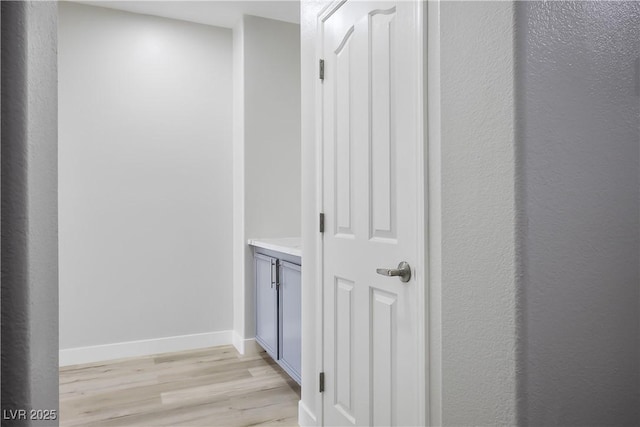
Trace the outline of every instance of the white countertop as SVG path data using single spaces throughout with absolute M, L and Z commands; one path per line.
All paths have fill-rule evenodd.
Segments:
M 248 244 L 252 246 L 275 251 L 295 256 L 302 257 L 301 241 L 301 237 L 292 237 L 290 238 L 278 238 L 256 239 L 249 239 Z
M 280 237 L 282 238 L 268 239 L 249 239 L 247 243 L 252 246 L 265 249 L 269 249 L 273 251 L 281 252 L 285 254 L 302 257 L 302 240 L 298 237 Z

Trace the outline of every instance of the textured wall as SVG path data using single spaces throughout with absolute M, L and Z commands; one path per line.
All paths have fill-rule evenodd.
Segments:
M 230 330 L 232 326 L 232 276 L 230 271 L 232 238 L 232 35 L 230 30 L 186 22 L 64 2 L 60 4 L 59 46 L 60 196 L 60 345 L 62 349 Z
M 521 391 L 526 398 L 521 409 L 521 422 L 534 425 L 640 425 L 639 282 L 639 112 L 637 62 L 640 51 L 640 2 L 604 2 L 523 2 L 518 9 L 518 86 L 521 153 L 521 199 L 525 214 L 523 225 L 524 318 L 526 363 Z
M 513 4 L 509 2 L 442 2 L 440 15 L 441 33 L 441 124 L 442 287 L 441 291 L 442 329 L 442 420 L 445 425 L 513 425 L 516 420 L 516 376 L 517 310 L 515 224 L 515 159 L 513 71 Z
M 2 189 L 2 248 L 2 362 L 2 409 L 58 409 L 58 272 L 57 207 L 57 6 L 54 2 L 1 2 L 2 32 Z M 18 422 L 3 420 L 2 425 L 51 425 L 55 422 Z

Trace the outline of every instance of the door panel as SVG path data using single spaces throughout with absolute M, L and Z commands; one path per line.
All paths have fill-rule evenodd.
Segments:
M 277 297 L 276 276 L 277 259 L 260 254 L 255 254 L 254 257 L 256 292 L 256 340 L 274 359 L 278 359 L 278 349 L 277 340 L 278 336 Z
M 280 360 L 283 366 L 298 383 L 300 383 L 301 361 L 301 266 L 285 261 L 280 261 L 280 285 L 279 289 L 280 297 Z
M 373 402 L 387 402 L 391 404 L 373 405 L 372 412 L 372 425 L 381 426 L 389 426 L 394 424 L 395 416 L 395 405 L 397 381 L 394 362 L 397 358 L 396 330 L 397 326 L 396 318 L 397 302 L 397 296 L 377 289 L 372 289 L 371 296 L 371 330 L 372 340 L 370 353 L 372 368 L 371 394 Z
M 405 284 L 397 278 L 376 274 L 376 268 L 395 268 L 403 260 L 414 266 L 418 263 L 418 213 L 417 196 L 418 182 L 420 97 L 416 93 L 419 72 L 415 54 L 418 26 L 416 2 L 348 1 L 330 7 L 322 17 L 325 76 L 322 86 L 323 203 L 326 223 L 323 238 L 323 360 L 325 375 L 325 394 L 323 402 L 323 420 L 326 425 L 417 425 L 421 424 L 418 396 L 423 379 L 417 379 L 418 365 L 418 284 L 414 277 Z
M 335 291 L 336 329 L 334 333 L 335 343 L 334 342 L 335 352 L 334 360 L 335 372 L 335 404 L 337 409 L 353 424 L 354 418 L 352 411 L 353 406 L 352 387 L 352 374 L 354 369 L 353 350 L 354 327 L 353 322 L 353 298 L 354 282 L 341 278 L 336 278 L 335 283 Z
M 336 101 L 335 108 L 335 153 L 335 208 L 336 228 L 335 232 L 347 236 L 353 236 L 352 226 L 352 204 L 353 200 L 351 155 L 352 149 L 350 116 L 351 104 L 351 77 L 353 60 L 351 46 L 351 41 L 353 33 L 353 26 L 346 33 L 340 44 L 334 53 L 335 57 L 335 97 Z
M 395 124 L 393 106 L 394 90 L 393 77 L 395 73 L 393 38 L 396 12 L 395 7 L 382 11 L 377 11 L 370 16 L 370 59 L 371 63 L 369 71 L 371 78 L 369 89 L 371 124 L 369 177 L 370 191 L 370 209 L 371 238 L 396 238 L 395 182 Z

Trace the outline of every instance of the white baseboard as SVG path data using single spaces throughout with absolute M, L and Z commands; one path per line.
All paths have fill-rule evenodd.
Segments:
M 308 407 L 304 403 L 301 399 L 299 402 L 298 415 L 298 422 L 299 426 L 304 427 L 313 427 L 317 425 L 317 420 L 314 414 L 312 414 Z
M 160 353 L 179 351 L 232 344 L 233 331 L 223 331 L 177 336 L 109 344 L 59 350 L 59 365 L 64 366 L 89 363 L 116 359 L 150 355 Z
M 245 339 L 237 333 L 238 332 L 233 331 L 232 343 L 239 353 L 243 355 L 250 354 L 256 354 L 262 350 L 259 344 L 256 342 L 255 338 Z

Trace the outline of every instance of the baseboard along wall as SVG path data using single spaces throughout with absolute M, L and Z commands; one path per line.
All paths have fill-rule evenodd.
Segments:
M 262 349 L 258 343 L 256 342 L 255 338 L 246 339 L 234 331 L 233 334 L 232 343 L 239 353 L 243 355 L 248 354 L 255 354 L 261 351 Z
M 123 358 L 144 356 L 161 353 L 180 351 L 223 345 L 233 345 L 237 348 L 233 330 L 222 331 L 176 336 L 125 342 L 67 349 L 60 349 L 59 354 L 59 366 L 65 366 L 90 363 Z M 247 346 L 243 343 L 243 349 Z

